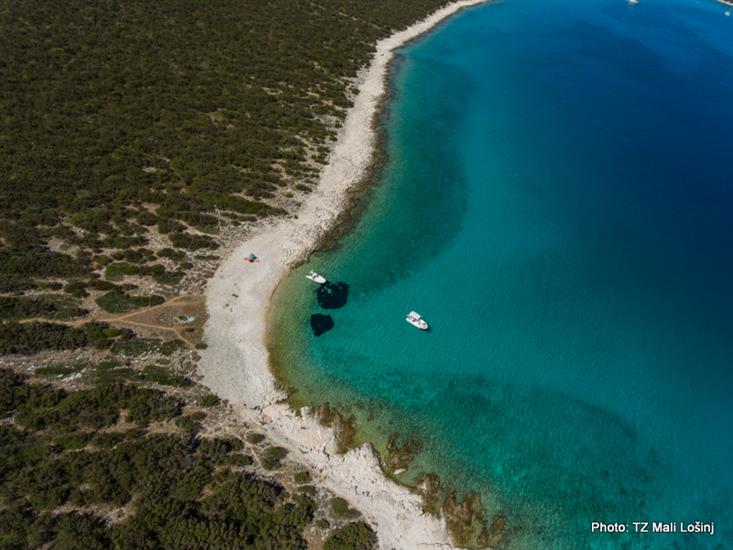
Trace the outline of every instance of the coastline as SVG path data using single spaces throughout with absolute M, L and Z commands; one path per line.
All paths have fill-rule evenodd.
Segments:
M 232 404 L 243 420 L 261 426 L 273 442 L 289 449 L 293 457 L 311 466 L 317 473 L 316 482 L 349 501 L 363 512 L 377 530 L 380 548 L 452 548 L 445 520 L 425 513 L 421 497 L 384 476 L 374 452 L 366 444 L 343 455 L 336 454 L 336 441 L 332 428 L 324 428 L 312 414 L 298 415 L 288 407 L 283 391 L 276 388 L 265 345 L 267 312 L 272 293 L 291 267 L 306 258 L 338 223 L 349 203 L 349 195 L 366 176 L 378 143 L 375 121 L 382 101 L 388 92 L 388 70 L 396 49 L 415 39 L 461 9 L 483 3 L 488 0 L 461 0 L 447 5 L 420 21 L 380 41 L 370 64 L 357 77 L 358 93 L 341 129 L 326 166 L 322 169 L 318 186 L 293 217 L 266 221 L 224 259 L 207 286 L 206 299 L 209 316 L 204 331 L 208 348 L 202 351 L 199 369 L 203 384 Z M 260 263 L 250 264 L 242 261 L 252 251 L 261 258 Z

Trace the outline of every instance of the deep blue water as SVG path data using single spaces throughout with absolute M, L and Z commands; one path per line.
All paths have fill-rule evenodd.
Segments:
M 318 255 L 282 283 L 272 312 L 273 354 L 302 403 L 329 401 L 353 408 L 369 433 L 396 431 L 424 442 L 406 481 L 432 470 L 460 491 L 478 490 L 489 515 L 506 514 L 510 528 L 504 543 L 511 548 L 713 548 L 733 548 L 733 36 L 733 19 L 714 1 L 663 2 L 506 0 L 464 11 L 403 51 L 393 77 L 394 94 L 385 123 L 388 159 L 365 214 L 335 250 Z M 314 269 L 351 286 L 348 305 L 332 312 L 336 328 L 316 339 L 309 330 L 308 316 L 320 310 L 303 270 Z M 591 521 L 642 521 L 715 521 L 716 535 L 600 535 L 589 532 Z M 433 326 L 423 334 L 403 321 L 410 308 L 420 311 Z

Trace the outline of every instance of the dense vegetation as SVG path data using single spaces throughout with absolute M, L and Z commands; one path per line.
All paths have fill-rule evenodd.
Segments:
M 116 289 L 104 294 L 96 299 L 96 303 L 105 311 L 111 313 L 122 313 L 136 308 L 152 306 L 162 304 L 165 299 L 161 296 L 156 295 L 150 296 L 132 296 L 120 290 Z
M 87 312 L 78 306 L 74 299 L 61 295 L 52 294 L 50 295 L 38 295 L 30 297 L 24 297 L 0 296 L 0 319 L 7 319 L 11 320 L 38 317 L 44 317 L 50 319 L 69 319 L 83 315 Z
M 89 322 L 79 327 L 73 327 L 57 323 L 35 322 L 24 323 L 0 322 L 0 355 L 9 354 L 16 354 L 29 355 L 48 350 L 70 350 L 90 346 L 102 349 L 113 347 L 123 348 L 131 343 L 139 341 L 133 332 L 127 329 L 114 328 L 102 323 Z
M 354 522 L 334 530 L 324 542 L 324 550 L 370 550 L 376 545 L 377 539 L 375 534 L 368 525 L 362 522 Z
M 120 357 L 175 353 L 177 343 L 160 343 L 102 323 L 52 323 L 86 316 L 88 306 L 116 314 L 162 302 L 146 285 L 177 286 L 198 259 L 213 259 L 221 227 L 285 212 L 295 193 L 311 190 L 354 91 L 351 80 L 370 57 L 375 41 L 435 10 L 446 0 L 221 0 L 213 3 L 196 0 L 115 0 L 55 2 L 0 0 L 0 309 L 0 355 L 93 348 Z M 106 361 L 93 367 L 93 386 L 74 391 L 34 384 L 8 370 L 0 370 L 0 548 L 302 548 L 304 527 L 314 522 L 316 487 L 302 484 L 295 495 L 273 481 L 241 472 L 254 461 L 236 440 L 199 438 L 201 414 L 182 414 L 183 403 L 155 387 L 188 388 L 193 382 L 154 364 L 135 369 L 116 361 Z M 338 527 L 325 540 L 325 548 L 372 548 L 376 537 L 365 523 L 337 524 L 359 514 L 337 499 L 327 512 Z M 281 468 L 286 449 L 269 446 L 254 432 L 247 444 L 264 446 L 258 465 L 273 472 Z M 35 370 L 38 376 L 73 376 L 84 369 L 76 365 L 49 365 Z M 149 424 L 166 424 L 171 430 L 151 433 Z M 208 394 L 202 404 L 216 406 L 218 399 Z M 320 530 L 331 527 L 322 517 L 314 523 Z M 295 482 L 308 483 L 305 472 Z
M 117 381 L 70 392 L 47 385 L 29 384 L 25 377 L 7 369 L 0 370 L 0 548 L 12 549 L 50 547 L 63 549 L 80 548 L 307 548 L 303 530 L 313 523 L 318 504 L 304 491 L 289 493 L 282 485 L 240 469 L 253 463 L 251 457 L 243 453 L 244 444 L 240 439 L 204 438 L 198 435 L 198 422 L 207 415 L 202 412 L 182 416 L 182 401 L 161 391 Z M 326 543 L 326 548 L 373 548 L 376 538 L 367 525 L 359 523 L 335 529 Z M 185 429 L 147 431 L 151 423 L 171 424 Z
M 215 248 L 219 223 L 238 222 L 279 211 L 274 196 L 287 196 L 295 189 L 309 189 L 349 102 L 350 80 L 368 59 L 376 40 L 436 9 L 444 0 L 374 0 L 354 2 L 343 0 L 223 0 L 211 3 L 192 0 L 118 0 L 53 2 L 0 0 L 0 79 L 3 83 L 0 126 L 0 292 L 16 292 L 41 287 L 50 279 L 74 279 L 83 288 L 92 272 L 112 280 L 131 275 L 152 277 L 162 284 L 176 284 L 193 250 Z

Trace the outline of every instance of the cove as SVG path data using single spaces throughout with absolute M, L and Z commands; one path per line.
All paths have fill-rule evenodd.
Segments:
M 715 2 L 686 0 L 672 3 L 562 0 L 550 3 L 509 0 L 468 9 L 401 51 L 392 76 L 393 93 L 384 120 L 386 162 L 368 196 L 368 208 L 334 249 L 318 254 L 280 283 L 269 315 L 270 351 L 279 381 L 295 390 L 293 401 L 299 405 L 328 403 L 355 412 L 361 438 L 384 450 L 389 433 L 421 444 L 402 480 L 409 483 L 432 471 L 461 495 L 477 490 L 489 519 L 500 513 L 508 518 L 502 548 L 727 548 L 733 540 L 733 473 L 733 154 L 733 22 Z M 348 301 L 337 309 L 321 309 L 313 285 L 303 277 L 311 269 L 348 286 Z M 715 535 L 686 533 L 647 535 L 633 532 L 632 522 L 715 522 Z M 334 327 L 316 338 L 309 322 L 313 314 L 330 314 Z M 432 325 L 428 333 L 419 332 L 403 319 L 414 308 Z M 593 533 L 592 522 L 630 524 L 624 533 Z

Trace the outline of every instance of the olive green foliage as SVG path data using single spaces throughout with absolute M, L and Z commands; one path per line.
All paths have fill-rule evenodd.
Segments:
M 340 517 L 346 515 L 349 509 L 348 502 L 344 499 L 340 497 L 335 497 L 330 500 L 331 507 L 335 515 Z
M 213 407 L 218 405 L 221 401 L 219 397 L 214 394 L 208 393 L 202 397 L 201 404 L 205 407 Z
M 121 313 L 136 309 L 162 304 L 166 300 L 161 296 L 156 295 L 150 296 L 132 296 L 120 290 L 116 289 L 108 292 L 96 299 L 96 304 L 105 311 L 111 313 Z
M 115 340 L 110 349 L 113 353 L 126 356 L 137 356 L 150 351 L 156 351 L 167 355 L 173 353 L 179 344 L 175 343 L 175 347 L 168 346 L 169 342 L 162 342 L 158 339 L 137 337 L 138 338 L 122 338 Z
M 111 384 L 123 381 L 132 381 L 139 380 L 141 377 L 139 372 L 132 368 L 128 367 L 121 367 L 107 370 L 100 370 L 96 373 L 96 377 L 95 381 L 99 384 Z
M 132 341 L 136 339 L 134 333 L 127 329 L 114 328 L 102 323 L 91 322 L 78 327 L 73 327 L 57 323 L 35 322 L 24 323 L 0 322 L 0 354 L 32 354 L 46 350 L 67 350 L 91 346 L 99 348 L 106 348 L 123 341 Z
M 161 343 L 158 348 L 159 353 L 166 356 L 170 356 L 174 353 L 180 349 L 184 349 L 185 345 L 179 340 L 170 340 Z
M 165 269 L 163 265 L 157 263 L 149 265 L 138 265 L 134 263 L 124 262 L 115 262 L 107 264 L 105 260 L 106 267 L 104 273 L 107 280 L 114 281 L 118 281 L 122 279 L 126 276 L 151 276 L 157 282 L 164 284 L 176 284 L 183 278 L 183 272 L 179 271 L 170 272 Z M 135 262 L 142 262 L 152 258 L 152 253 L 149 257 L 141 256 L 135 256 Z M 206 243 L 214 243 L 209 239 L 202 236 L 201 239 L 205 239 Z M 129 258 L 130 254 L 121 254 L 120 257 Z M 135 252 L 138 250 L 127 250 L 126 252 Z
M 84 315 L 88 312 L 79 307 L 76 301 L 62 295 L 40 295 L 29 297 L 14 297 L 0 296 L 0 319 L 12 320 L 33 317 L 42 317 L 59 320 L 72 318 Z
M 0 243 L 0 292 L 14 292 L 31 289 L 42 288 L 42 283 L 37 279 L 56 278 L 69 278 L 83 275 L 90 267 L 88 261 L 76 259 L 66 254 L 50 251 L 45 247 L 44 240 L 34 228 L 16 228 L 19 219 L 9 221 L 8 216 L 12 218 L 14 210 L 19 212 L 27 206 L 21 203 L 13 204 L 10 197 L 6 196 L 4 189 L 8 184 L 5 174 L 0 174 L 0 237 L 5 238 L 5 243 Z M 0 166 L 7 156 L 3 153 L 0 157 Z M 0 117 L 0 129 L 2 126 L 4 117 Z M 4 66 L 0 61 L 0 67 Z
M 2 84 L 0 131 L 0 295 L 15 294 L 0 301 L 0 354 L 26 354 L 91 346 L 124 355 L 138 355 L 160 344 L 98 322 L 73 327 L 57 323 L 15 323 L 18 318 L 41 317 L 59 320 L 84 314 L 76 302 L 49 297 L 60 290 L 79 300 L 102 290 L 97 305 L 116 314 L 157 303 L 160 297 L 136 297 L 123 282 L 130 277 L 149 277 L 164 285 L 178 284 L 196 251 L 210 257 L 220 225 L 281 213 L 271 198 L 311 189 L 349 103 L 350 80 L 368 60 L 376 40 L 418 19 L 443 4 L 445 0 L 321 0 L 317 2 L 285 0 L 188 0 L 0 1 L 0 80 Z M 147 379 L 162 384 L 177 380 L 153 368 L 140 373 L 119 364 L 94 368 L 96 387 L 74 392 L 33 384 L 7 370 L 0 370 L 0 415 L 9 421 L 0 423 L 0 548 L 306 548 L 302 534 L 315 515 L 314 486 L 304 486 L 293 497 L 277 484 L 241 471 L 253 461 L 231 441 L 199 438 L 197 416 L 180 417 L 181 403 L 159 391 L 134 385 Z M 325 549 L 372 547 L 376 538 L 366 525 L 349 524 L 327 538 Z M 131 505 L 121 523 L 107 524 L 93 510 Z M 277 446 L 263 452 L 262 465 L 276 469 L 287 452 Z M 146 433 L 150 422 L 177 422 L 176 436 Z M 108 431 L 123 415 L 137 427 L 121 433 Z M 150 232 L 162 233 L 169 241 L 158 253 Z M 18 296 L 32 289 L 39 297 Z
M 303 484 L 307 483 L 311 481 L 311 477 L 309 472 L 307 471 L 299 471 L 294 474 L 294 481 L 299 484 Z
M 192 384 L 188 378 L 170 373 L 170 370 L 164 367 L 154 365 L 150 365 L 143 368 L 143 376 L 144 380 L 162 385 L 186 387 Z
M 119 361 L 104 361 L 94 366 L 95 373 L 97 382 L 108 383 L 124 380 L 147 382 L 164 386 L 174 386 L 185 388 L 193 384 L 189 378 L 172 373 L 168 368 L 155 365 L 148 365 L 140 371 L 124 365 Z M 79 365 L 75 368 L 65 367 L 52 367 L 37 369 L 34 374 L 48 376 L 69 374 L 80 369 Z M 136 346 L 142 344 L 146 350 L 154 349 L 157 340 L 134 339 L 130 342 L 137 342 Z
M 257 444 L 261 442 L 265 439 L 264 435 L 260 433 L 252 432 L 254 433 L 249 433 L 246 437 L 246 438 L 248 442 L 253 444 Z
M 345 499 L 338 497 L 333 497 L 330 501 L 331 508 L 333 512 L 336 517 L 347 518 L 354 518 L 359 516 L 361 514 L 356 510 L 350 508 L 348 503 Z
M 298 490 L 305 494 L 313 496 L 317 494 L 317 489 L 315 486 L 311 485 L 304 485 L 298 488 Z
M 376 547 L 377 539 L 376 534 L 365 522 L 353 522 L 345 525 L 334 530 L 326 539 L 323 546 L 324 550 L 370 550 Z
M 254 461 L 252 457 L 248 455 L 240 454 L 229 454 L 225 463 L 231 466 L 238 467 L 247 467 L 253 465 Z
M 15 420 L 22 427 L 34 430 L 50 429 L 58 433 L 66 433 L 83 429 L 100 429 L 114 425 L 118 421 L 120 409 L 127 409 L 127 419 L 144 427 L 152 421 L 168 420 L 179 415 L 181 406 L 179 401 L 155 390 L 122 384 L 100 385 L 95 388 L 68 393 L 63 390 L 55 390 L 47 386 L 33 385 L 23 385 L 18 388 L 17 379 L 6 380 L 6 374 L 2 381 L 7 395 L 2 401 L 12 402 L 12 408 L 5 408 L 6 412 L 12 409 L 15 413 Z
M 287 456 L 288 452 L 285 448 L 279 447 L 269 447 L 262 453 L 261 460 L 262 466 L 266 469 L 271 470 L 279 468 L 281 464 L 281 460 Z
M 51 365 L 53 366 L 41 367 L 36 369 L 33 373 L 35 376 L 52 378 L 70 375 L 79 371 L 83 368 L 83 365 L 73 365 L 69 366 L 63 365 Z
M 306 495 L 289 496 L 281 485 L 229 467 L 252 461 L 239 453 L 244 444 L 236 439 L 206 439 L 193 434 L 179 435 L 145 434 L 145 425 L 153 420 L 167 421 L 179 414 L 178 404 L 161 392 L 122 383 L 69 392 L 48 386 L 28 384 L 26 378 L 6 369 L 0 369 L 0 416 L 14 420 L 0 424 L 0 548 L 16 549 L 50 547 L 55 548 L 307 548 L 302 533 L 313 520 L 316 504 Z M 122 523 L 106 524 L 102 515 L 104 510 L 129 505 L 135 501 Z M 125 413 L 139 427 L 125 432 L 107 431 Z M 85 513 L 60 510 L 60 506 L 84 507 Z
M 194 435 L 198 433 L 201 427 L 201 423 L 190 415 L 183 416 L 179 417 L 175 420 L 176 427 L 177 426 L 189 434 Z
M 170 237 L 172 247 L 191 250 L 215 248 L 219 222 L 239 221 L 276 212 L 266 199 L 295 186 L 308 190 L 318 174 L 311 161 L 323 164 L 337 124 L 349 105 L 349 81 L 368 60 L 376 40 L 416 20 L 443 4 L 445 0 L 320 0 L 314 3 L 285 0 L 157 1 L 119 0 L 47 2 L 42 0 L 4 1 L 0 2 L 0 74 L 3 90 L 0 124 L 0 293 L 35 288 L 46 278 L 82 278 L 106 266 L 112 279 L 134 273 L 153 277 L 173 285 L 182 275 L 152 265 L 148 228 L 154 228 Z M 51 241 L 73 246 L 51 251 Z M 68 289 L 80 293 L 80 285 Z

